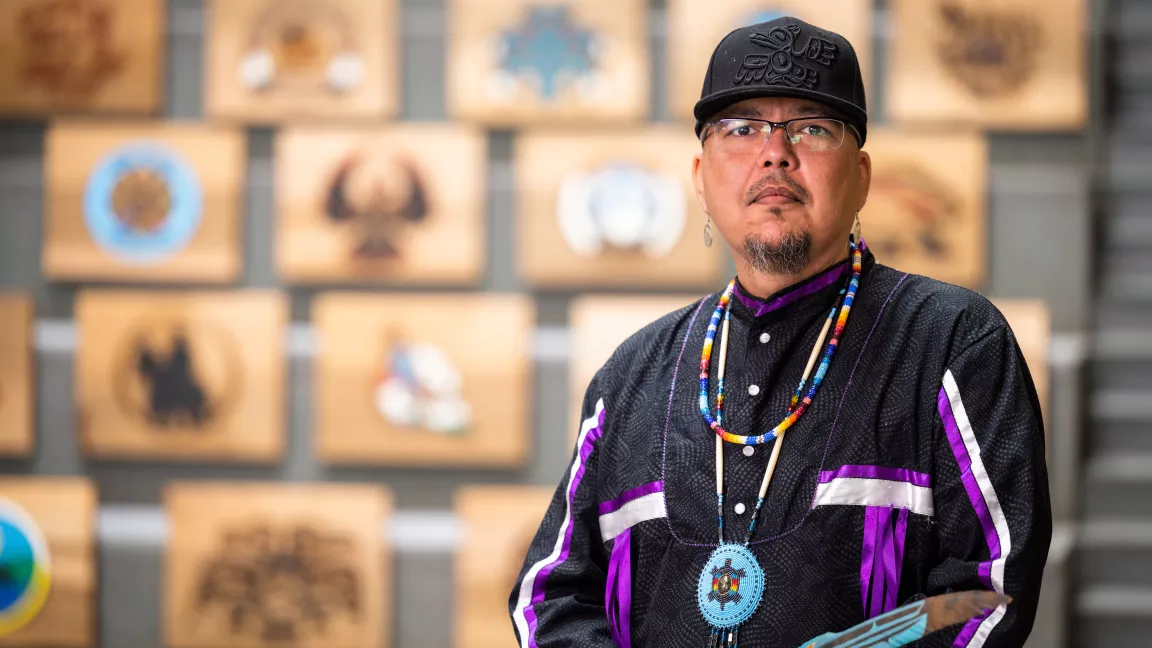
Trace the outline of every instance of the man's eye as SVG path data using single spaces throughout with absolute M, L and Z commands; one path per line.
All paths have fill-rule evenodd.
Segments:
M 735 126 L 728 129 L 726 134 L 730 136 L 741 137 L 746 137 L 751 135 L 756 131 L 751 125 L 738 125 L 740 126 Z

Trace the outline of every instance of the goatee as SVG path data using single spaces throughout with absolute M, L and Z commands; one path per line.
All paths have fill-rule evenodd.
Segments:
M 743 255 L 746 261 L 753 269 L 762 274 L 794 276 L 800 274 L 808 263 L 812 240 L 809 233 L 785 232 L 777 243 L 772 243 L 759 234 L 749 234 L 745 237 Z

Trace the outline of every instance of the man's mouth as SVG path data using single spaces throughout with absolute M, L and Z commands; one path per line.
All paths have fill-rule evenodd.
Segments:
M 795 193 L 783 186 L 770 186 L 764 188 L 758 193 L 750 204 L 755 203 L 773 205 L 780 205 L 801 202 L 799 198 Z

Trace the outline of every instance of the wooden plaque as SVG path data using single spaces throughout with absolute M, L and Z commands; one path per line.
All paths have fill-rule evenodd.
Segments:
M 207 29 L 205 51 L 205 113 L 214 118 L 257 123 L 326 119 L 380 120 L 394 116 L 398 109 L 400 18 L 397 0 L 212 0 L 207 3 Z
M 895 33 L 888 59 L 887 111 L 896 122 L 964 123 L 986 127 L 1027 131 L 1082 128 L 1087 118 L 1087 3 L 1082 0 L 1018 0 L 1010 3 L 997 0 L 892 0 L 891 9 L 895 22 Z
M 242 271 L 240 210 L 245 170 L 245 143 L 241 131 L 190 123 L 120 123 L 70 122 L 54 124 L 48 131 L 46 150 L 46 216 L 43 270 L 54 280 L 88 281 L 179 282 L 221 283 L 235 281 Z
M 569 413 L 567 428 L 570 442 L 574 444 L 579 434 L 583 399 L 592 379 L 621 344 L 642 328 L 668 314 L 699 301 L 704 295 L 684 295 L 634 296 L 588 295 L 575 298 L 570 302 L 569 317 L 570 342 L 569 379 Z
M 706 248 L 702 236 L 705 218 L 691 185 L 692 156 L 701 149 L 689 128 L 654 127 L 626 133 L 537 131 L 518 138 L 515 151 L 519 258 L 520 270 L 527 281 L 536 286 L 563 287 L 608 287 L 639 286 L 676 288 L 715 285 L 721 269 L 721 246 Z
M 159 112 L 163 99 L 163 77 L 166 61 L 165 41 L 167 1 L 162 0 L 4 0 L 0 5 L 0 114 L 27 116 L 83 112 L 153 114 Z
M 926 275 L 947 282 L 978 290 L 986 276 L 987 184 L 988 155 L 986 139 L 975 133 L 908 133 L 878 130 L 870 131 L 864 148 L 872 158 L 872 180 L 866 206 L 860 214 L 863 238 L 873 250 L 879 262 L 907 272 Z
M 516 645 L 515 635 L 508 615 L 508 601 L 528 549 L 548 507 L 553 491 L 551 487 L 511 486 L 473 486 L 463 488 L 457 493 L 455 507 L 457 515 L 466 529 L 464 542 L 458 552 L 455 570 L 454 648 L 505 648 Z
M 0 605 L 0 647 L 83 648 L 96 645 L 95 618 L 96 575 L 94 530 L 97 501 L 96 489 L 88 480 L 79 478 L 0 477 L 0 525 L 3 529 L 4 546 L 0 548 L 0 569 L 5 575 L 5 593 L 14 597 Z
M 462 126 L 424 124 L 362 130 L 311 128 L 290 129 L 279 136 L 276 144 L 277 258 L 280 274 L 293 282 L 331 281 L 444 283 L 469 284 L 477 281 L 483 271 L 485 251 L 485 140 L 482 132 Z
M 648 17 L 646 0 L 621 0 L 596 2 L 513 0 L 448 0 L 447 103 L 450 114 L 458 119 L 512 127 L 527 123 L 638 122 L 647 116 L 649 108 L 649 74 Z
M 215 293 L 81 292 L 76 309 L 80 340 L 76 361 L 78 427 L 85 453 L 97 458 L 270 462 L 280 458 L 284 445 L 285 330 L 287 326 L 287 304 L 280 294 L 253 290 Z
M 1013 299 L 1002 298 L 991 300 L 1006 318 L 1021 349 L 1033 380 L 1044 415 L 1046 433 L 1053 425 L 1048 418 L 1050 407 L 1048 400 L 1050 391 L 1050 367 L 1049 363 L 1051 344 L 1051 319 L 1049 307 L 1043 300 L 1033 299 Z
M 853 47 L 861 66 L 867 96 L 871 88 L 873 51 L 872 4 L 871 0 L 821 0 L 817 3 L 810 0 L 668 0 L 668 38 L 667 50 L 669 84 L 669 113 L 676 119 L 693 120 L 692 109 L 699 99 L 707 68 L 713 52 L 725 36 L 735 29 L 788 15 L 843 36 Z
M 531 302 L 521 295 L 467 294 L 412 295 L 331 294 L 317 298 L 313 312 L 319 348 L 314 375 L 317 438 L 315 448 L 324 461 L 334 464 L 382 464 L 416 466 L 458 466 L 509 467 L 521 466 L 528 456 L 531 391 L 531 344 L 535 315 Z
M 0 293 L 0 456 L 28 457 L 34 448 L 34 373 L 33 334 L 34 305 L 30 296 L 25 294 Z
M 391 645 L 391 559 L 384 528 L 392 507 L 392 495 L 385 487 L 353 484 L 290 484 L 206 483 L 172 485 L 165 490 L 165 507 L 172 527 L 165 562 L 164 635 L 168 648 L 258 648 L 290 645 L 301 648 L 379 648 Z

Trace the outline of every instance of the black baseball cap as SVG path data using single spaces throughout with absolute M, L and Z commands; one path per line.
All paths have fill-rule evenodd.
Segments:
M 695 131 L 699 138 L 705 121 L 725 107 L 750 98 L 773 96 L 807 98 L 827 105 L 841 112 L 858 131 L 860 145 L 866 138 L 867 112 L 861 69 L 854 49 L 846 38 L 790 16 L 783 16 L 770 21 L 743 27 L 730 32 L 717 46 L 709 63 L 700 98 L 692 111 L 696 120 Z

